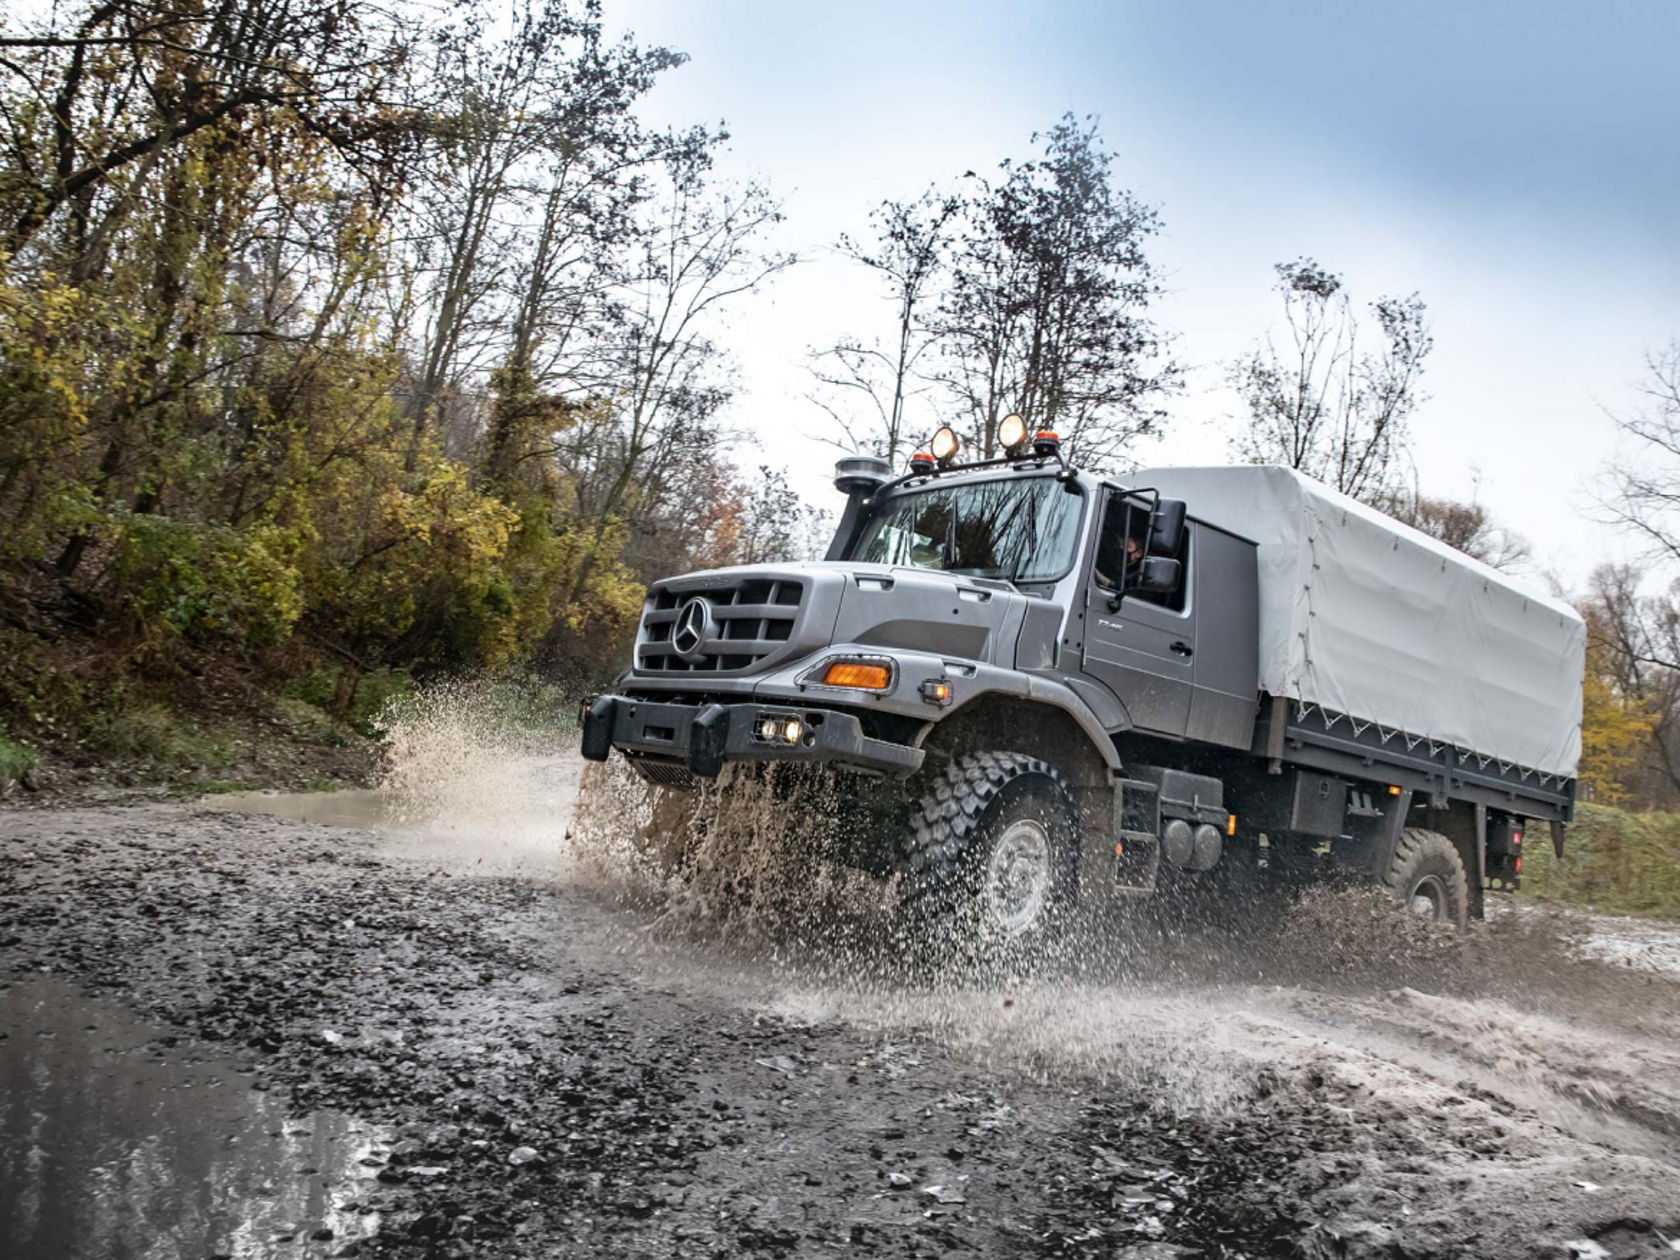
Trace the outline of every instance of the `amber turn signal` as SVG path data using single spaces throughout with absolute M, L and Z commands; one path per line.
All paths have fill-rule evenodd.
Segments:
M 886 690 L 891 684 L 891 673 L 886 665 L 861 662 L 835 662 L 830 664 L 824 672 L 822 681 L 824 686 L 853 688 L 869 690 Z

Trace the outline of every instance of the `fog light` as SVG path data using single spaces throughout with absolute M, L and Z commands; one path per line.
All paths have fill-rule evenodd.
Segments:
M 798 743 L 803 733 L 803 726 L 799 718 L 790 718 L 781 726 L 780 735 L 784 742 L 791 745 Z
M 920 685 L 920 694 L 924 700 L 942 707 L 950 703 L 952 698 L 952 691 L 951 684 L 946 679 L 926 679 Z

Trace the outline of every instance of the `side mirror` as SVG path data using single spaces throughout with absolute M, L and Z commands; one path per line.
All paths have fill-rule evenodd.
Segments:
M 1181 563 L 1177 560 L 1159 556 L 1146 556 L 1140 564 L 1135 587 L 1142 591 L 1156 593 L 1169 593 L 1177 590 L 1181 582 Z
M 1185 501 L 1173 499 L 1160 499 L 1151 520 L 1151 530 L 1148 542 L 1147 553 L 1153 556 L 1169 556 L 1177 554 L 1181 548 L 1185 526 L 1186 506 Z

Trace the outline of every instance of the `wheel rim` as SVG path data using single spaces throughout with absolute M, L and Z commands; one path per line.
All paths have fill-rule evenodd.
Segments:
M 1051 880 L 1050 845 L 1047 829 L 1035 819 L 1020 819 L 1010 824 L 993 848 L 988 858 L 984 883 L 985 901 L 993 925 L 1004 937 L 1016 937 L 1031 928 L 1043 914 L 1049 899 Z
M 1447 895 L 1445 886 L 1438 876 L 1428 875 L 1419 880 L 1412 890 L 1407 903 L 1409 910 L 1420 917 L 1433 921 L 1443 921 L 1446 916 Z

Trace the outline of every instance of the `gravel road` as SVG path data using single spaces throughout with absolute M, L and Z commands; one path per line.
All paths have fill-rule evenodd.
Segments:
M 615 896 L 558 855 L 578 768 L 535 761 L 418 822 L 376 795 L 0 813 L 0 976 L 5 980 L 0 1141 L 0 1255 L 649 1256 L 818 1255 L 1674 1257 L 1680 1250 L 1680 973 L 1680 932 L 1527 912 L 1501 914 L 1451 945 L 1419 944 L 1409 925 L 1362 898 L 1323 899 L 1237 939 L 1160 918 L 1107 926 L 1088 944 L 1122 961 L 1023 984 L 933 985 L 874 976 L 856 952 L 709 931 Z M 107 1101 L 113 1085 L 153 1100 L 144 1107 Z

